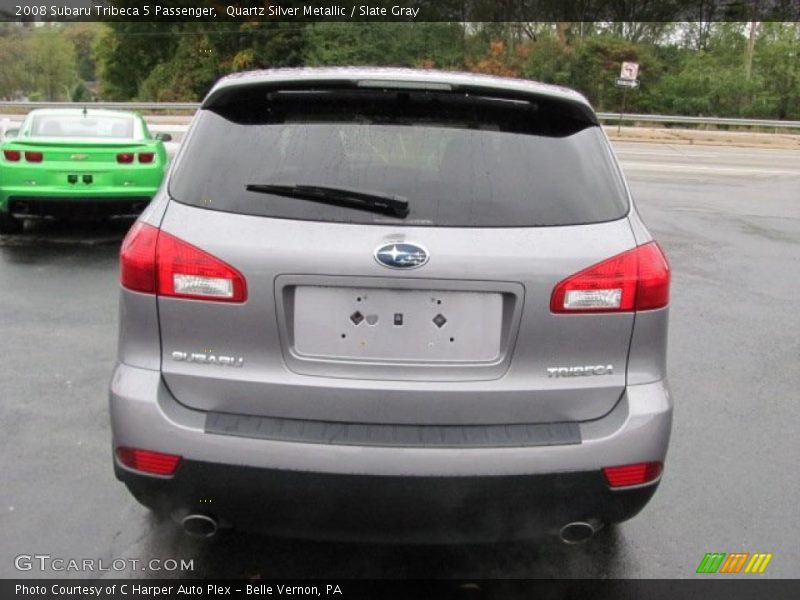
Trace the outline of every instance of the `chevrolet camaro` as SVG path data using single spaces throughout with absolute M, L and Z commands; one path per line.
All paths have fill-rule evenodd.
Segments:
M 149 202 L 160 186 L 167 164 L 167 154 L 163 143 L 170 136 L 162 134 L 152 136 L 142 118 L 133 112 L 87 109 L 40 109 L 30 112 L 17 132 L 7 137 L 0 146 L 0 233 L 16 233 L 22 230 L 24 220 L 29 218 L 138 215 Z

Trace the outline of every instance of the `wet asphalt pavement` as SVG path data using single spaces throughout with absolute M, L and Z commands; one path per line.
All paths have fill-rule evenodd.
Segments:
M 0 577 L 54 577 L 64 573 L 15 570 L 14 558 L 21 554 L 45 554 L 61 558 L 128 559 L 193 559 L 194 571 L 166 573 L 149 569 L 115 573 L 119 576 L 157 577 L 459 577 L 691 577 L 706 552 L 773 552 L 766 577 L 800 577 L 800 527 L 798 520 L 800 433 L 800 152 L 626 144 L 617 147 L 641 213 L 671 259 L 673 274 L 669 377 L 676 405 L 672 442 L 663 483 L 641 515 L 579 547 L 550 543 L 441 547 L 382 546 L 291 541 L 229 533 L 206 543 L 186 537 L 170 523 L 154 520 L 112 475 L 106 390 L 115 357 L 117 308 L 116 253 L 129 221 L 94 224 L 44 223 L 19 236 L 0 238 Z

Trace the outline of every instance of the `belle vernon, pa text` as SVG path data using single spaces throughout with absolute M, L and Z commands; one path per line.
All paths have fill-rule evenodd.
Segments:
M 37 596 L 41 595 L 64 596 L 100 597 L 106 595 L 162 597 L 170 597 L 174 595 L 189 596 L 222 596 L 234 593 L 261 596 L 292 596 L 305 597 L 336 596 L 344 594 L 341 587 L 335 584 L 313 585 L 300 586 L 296 585 L 268 584 L 245 585 L 233 584 L 228 586 L 215 584 L 199 585 L 169 585 L 165 586 L 126 583 L 106 585 L 76 585 L 54 584 L 48 586 L 16 584 L 15 589 L 15 596 Z

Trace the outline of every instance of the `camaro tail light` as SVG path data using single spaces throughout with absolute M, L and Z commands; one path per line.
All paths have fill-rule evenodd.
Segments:
M 654 481 L 661 475 L 663 468 L 662 462 L 645 462 L 627 465 L 603 468 L 603 473 L 609 486 L 613 488 L 617 488 L 642 485 Z
M 12 162 L 16 162 L 20 160 L 21 156 L 21 152 L 17 150 L 4 150 L 3 153 L 5 159 Z
M 121 164 L 128 164 L 133 163 L 134 157 L 134 153 L 117 153 L 116 158 L 117 162 Z
M 148 224 L 137 222 L 131 229 L 122 244 L 120 260 L 120 281 L 124 288 L 146 293 L 155 293 L 161 296 L 227 302 L 243 303 L 246 299 L 246 282 L 244 276 L 234 268 L 206 252 Z
M 26 161 L 36 163 L 42 162 L 43 158 L 43 152 L 27 151 L 24 154 Z
M 116 449 L 116 455 L 120 463 L 132 469 L 147 473 L 159 475 L 172 475 L 176 470 L 181 460 L 180 456 L 146 450 L 122 447 Z
M 668 304 L 669 297 L 670 271 L 667 259 L 656 242 L 650 242 L 585 269 L 560 282 L 554 289 L 551 298 L 551 311 L 555 313 L 583 313 L 637 311 L 661 308 Z
M 143 152 L 138 154 L 138 159 L 140 163 L 147 164 L 153 163 L 155 155 L 155 153 L 149 152 Z

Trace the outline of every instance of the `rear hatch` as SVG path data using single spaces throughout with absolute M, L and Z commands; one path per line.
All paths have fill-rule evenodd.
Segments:
M 195 297 L 159 296 L 163 378 L 178 401 L 195 408 L 236 414 L 361 423 L 459 424 L 543 423 L 594 419 L 608 412 L 622 395 L 634 312 L 558 314 L 551 309 L 552 292 L 564 278 L 634 247 L 625 189 L 599 126 L 584 112 L 562 99 L 460 93 L 455 91 L 389 89 L 311 89 L 249 93 L 239 101 L 228 93 L 224 106 L 206 106 L 196 117 L 169 184 L 171 201 L 160 226 L 171 242 L 158 242 L 162 260 L 186 267 L 180 283 Z M 242 279 L 225 288 L 224 277 Z

